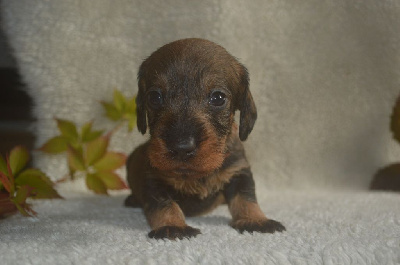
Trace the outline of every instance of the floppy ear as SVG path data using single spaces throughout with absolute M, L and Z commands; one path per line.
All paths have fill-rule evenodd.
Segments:
M 249 89 L 249 77 L 247 69 L 241 64 L 240 78 L 240 82 L 238 90 L 239 92 L 237 96 L 237 108 L 240 112 L 240 114 L 239 137 L 241 141 L 245 141 L 252 130 L 254 126 L 255 122 L 257 118 L 257 110 L 253 98 Z
M 143 62 L 139 69 L 138 76 L 138 93 L 136 99 L 137 124 L 138 130 L 143 134 L 145 134 L 147 129 L 147 121 L 146 117 L 147 115 L 145 107 L 145 86 L 146 86 L 144 78 L 145 66 L 145 62 Z

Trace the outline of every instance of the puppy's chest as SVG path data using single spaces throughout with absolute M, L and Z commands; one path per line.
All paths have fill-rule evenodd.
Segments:
M 231 177 L 231 175 L 221 173 L 217 172 L 209 176 L 199 179 L 197 178 L 193 179 L 181 177 L 173 178 L 166 179 L 166 182 L 178 193 L 182 195 L 194 196 L 200 199 L 204 199 L 210 196 L 223 189 L 226 183 L 228 183 Z
M 165 179 L 168 185 L 169 185 L 177 192 L 183 195 L 197 196 L 200 199 L 204 199 L 224 189 L 224 186 L 229 183 L 230 179 L 242 169 L 249 166 L 246 159 L 243 157 L 238 157 L 234 162 L 230 161 L 229 165 L 224 166 L 215 172 L 208 176 L 201 178 L 169 178 Z

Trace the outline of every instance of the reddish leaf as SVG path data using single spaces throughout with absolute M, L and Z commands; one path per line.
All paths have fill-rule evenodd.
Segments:
M 7 169 L 7 164 L 3 157 L 0 155 L 0 172 L 4 172 L 2 173 L 7 174 L 8 170 Z
M 67 149 L 68 163 L 70 168 L 74 171 L 83 171 L 87 168 L 85 166 L 83 157 L 81 152 L 77 150 L 70 146 Z
M 18 210 L 14 203 L 10 200 L 9 195 L 9 194 L 1 192 L 0 193 L 0 219 L 12 214 L 16 213 Z
M 10 164 L 9 157 L 6 157 L 7 161 L 6 162 L 8 175 L 7 173 L 7 176 L 10 183 L 10 194 L 14 194 L 15 190 L 14 181 L 14 174 L 13 176 L 12 170 Z
M 47 153 L 54 154 L 61 153 L 67 150 L 68 144 L 68 139 L 64 136 L 56 136 L 47 141 L 43 146 L 39 148 L 39 150 Z
M 85 161 L 87 165 L 92 165 L 100 159 L 106 153 L 109 142 L 109 136 L 104 136 L 96 139 L 90 142 L 86 145 L 85 156 Z
M 11 193 L 11 184 L 9 179 L 7 175 L 2 172 L 0 172 L 0 181 L 4 187 L 6 189 L 8 193 Z
M 98 171 L 112 171 L 124 165 L 126 161 L 126 155 L 121 153 L 113 152 L 107 152 L 100 160 L 93 165 L 94 168 Z
M 30 158 L 28 150 L 24 147 L 20 146 L 17 146 L 11 150 L 9 158 L 9 164 L 13 175 L 17 175 L 26 165 Z
M 88 174 L 86 177 L 86 184 L 88 188 L 98 194 L 108 194 L 107 192 L 107 188 L 104 182 L 95 175 L 93 174 Z
M 113 190 L 117 190 L 126 189 L 128 188 L 124 181 L 115 173 L 114 172 L 100 171 L 102 172 L 97 172 L 93 174 L 98 178 L 101 179 L 108 189 Z
M 35 169 L 27 169 L 19 174 L 15 181 L 15 185 L 22 186 L 26 185 L 33 188 L 34 195 L 33 198 L 37 199 L 42 198 L 46 198 L 50 199 L 55 198 L 61 198 L 57 191 L 53 188 L 54 185 L 48 177 L 44 173 L 39 170 Z
M 71 140 L 75 141 L 78 140 L 78 134 L 76 126 L 73 122 L 67 120 L 57 119 L 56 118 L 57 124 L 57 125 L 62 135 L 66 137 Z

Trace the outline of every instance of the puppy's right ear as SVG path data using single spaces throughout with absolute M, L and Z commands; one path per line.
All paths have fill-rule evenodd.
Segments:
M 240 109 L 240 118 L 239 133 L 239 137 L 241 141 L 245 141 L 252 130 L 254 126 L 255 122 L 257 118 L 257 110 L 253 98 L 249 89 L 249 77 L 247 69 L 243 65 L 239 64 L 240 68 L 238 72 L 240 79 L 239 86 L 237 90 L 238 92 L 237 98 L 236 109 Z
M 138 130 L 143 134 L 145 134 L 147 129 L 147 120 L 146 116 L 147 116 L 145 105 L 146 105 L 145 100 L 145 93 L 146 89 L 145 78 L 144 79 L 145 73 L 145 66 L 146 62 L 147 61 L 143 62 L 139 69 L 138 75 L 137 80 L 138 78 L 138 93 L 136 99 L 137 124 Z

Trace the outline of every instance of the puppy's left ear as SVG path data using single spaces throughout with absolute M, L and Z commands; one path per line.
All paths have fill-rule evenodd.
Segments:
M 236 100 L 237 104 L 237 108 L 240 112 L 239 137 L 241 141 L 245 141 L 252 130 L 254 126 L 255 122 L 257 118 L 257 110 L 253 98 L 249 89 L 249 77 L 247 69 L 242 65 L 240 65 L 240 70 L 239 77 L 240 79 L 237 98 Z
M 145 66 L 146 62 L 147 61 L 143 62 L 139 69 L 138 75 L 137 80 L 138 78 L 138 93 L 136 99 L 137 124 L 138 130 L 143 134 L 145 134 L 147 129 L 147 120 L 146 116 L 147 116 L 145 105 L 145 92 L 146 86 L 144 78 L 145 72 Z

